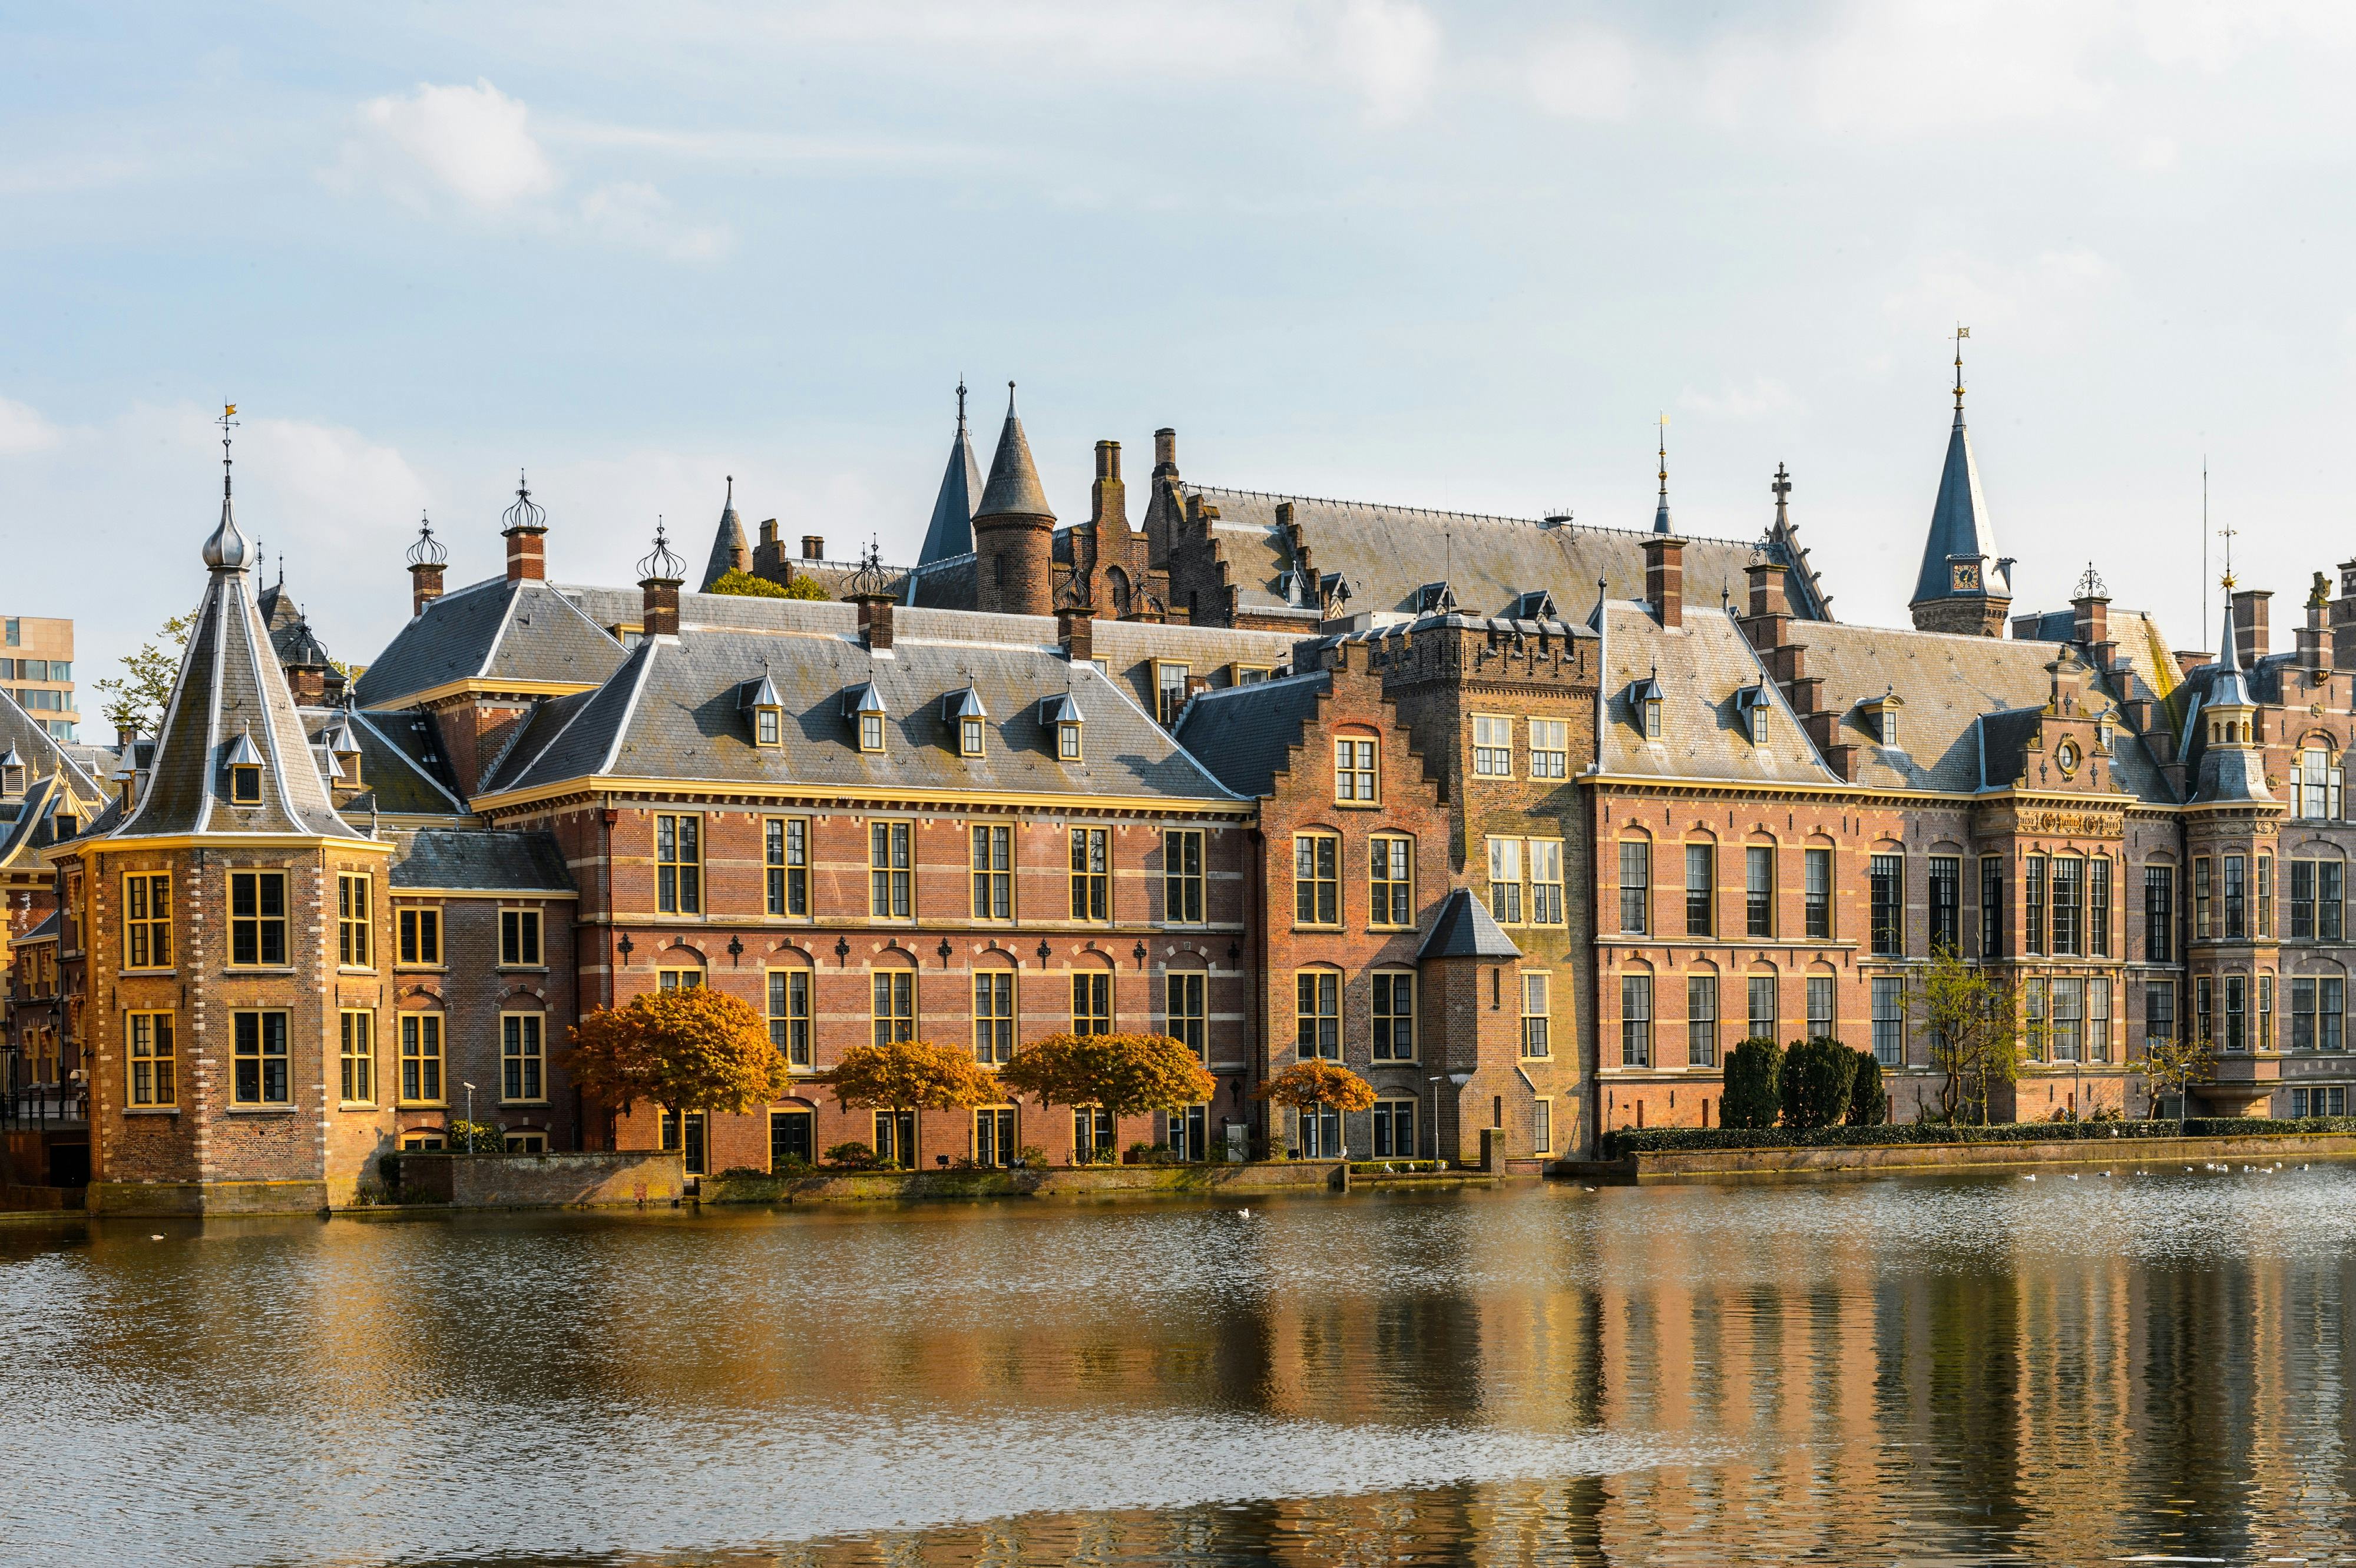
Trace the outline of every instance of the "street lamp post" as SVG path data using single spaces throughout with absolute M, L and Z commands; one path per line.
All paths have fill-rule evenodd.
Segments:
M 466 1122 L 469 1129 L 467 1136 L 469 1153 L 474 1152 L 474 1118 L 473 1102 L 476 1086 L 469 1082 L 462 1084 L 466 1095 Z

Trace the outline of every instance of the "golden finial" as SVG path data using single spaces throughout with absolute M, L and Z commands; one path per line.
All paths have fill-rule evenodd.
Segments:
M 1955 375 L 1954 392 L 1956 411 L 1959 416 L 1962 412 L 1965 390 L 1962 372 L 1962 361 L 1960 354 L 1960 343 L 1969 338 L 1971 329 L 1958 323 L 1954 334 L 1954 370 Z

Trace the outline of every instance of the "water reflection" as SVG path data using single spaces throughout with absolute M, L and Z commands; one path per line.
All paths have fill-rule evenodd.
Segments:
M 2356 1552 L 2348 1395 L 2351 1169 L 2137 1173 L 2102 1176 L 1489 1192 L 1236 1205 L 1032 1206 L 343 1221 L 74 1222 L 0 1230 L 0 1305 L 10 1344 L 0 1460 L 24 1479 L 0 1561 L 995 1563 L 2087 1562 L 2146 1555 L 2329 1561 Z

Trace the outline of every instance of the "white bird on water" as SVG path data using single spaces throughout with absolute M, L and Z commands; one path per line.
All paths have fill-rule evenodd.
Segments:
M 2025 1180 L 2035 1182 L 2039 1177 L 2034 1174 L 2030 1174 L 2024 1176 Z
M 1251 1217 L 1251 1210 L 1248 1206 L 1239 1209 L 1238 1213 L 1241 1218 L 1248 1219 Z

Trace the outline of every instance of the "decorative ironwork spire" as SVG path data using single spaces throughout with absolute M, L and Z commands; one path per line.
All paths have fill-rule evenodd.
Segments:
M 684 580 L 684 564 L 668 546 L 664 527 L 659 515 L 652 551 L 637 564 L 641 582 L 659 582 L 675 584 Z
M 1960 352 L 1960 343 L 1970 337 L 1970 329 L 1959 323 L 1954 332 L 1954 391 L 1956 423 L 1961 424 L 1965 390 Z
M 503 534 L 522 532 L 545 532 L 546 510 L 531 500 L 524 471 L 519 469 L 516 500 L 502 514 Z
M 419 536 L 407 552 L 407 563 L 412 566 L 441 566 L 446 564 L 447 551 L 434 534 L 425 513 L 422 510 Z
M 219 571 L 243 571 L 253 565 L 258 556 L 255 548 L 242 534 L 234 521 L 231 494 L 231 432 L 236 426 L 236 404 L 225 403 L 223 414 L 217 421 L 223 429 L 223 499 L 220 523 L 203 546 L 202 558 L 209 568 Z
M 2080 600 L 2096 598 L 2107 599 L 2110 596 L 2106 583 L 2102 578 L 2091 560 L 2078 582 L 2072 598 Z
M 1658 415 L 1658 499 L 1653 532 L 1657 534 L 1670 534 L 1673 531 L 1667 489 L 1667 477 L 1665 449 L 1665 428 L 1668 422 L 1665 413 Z

